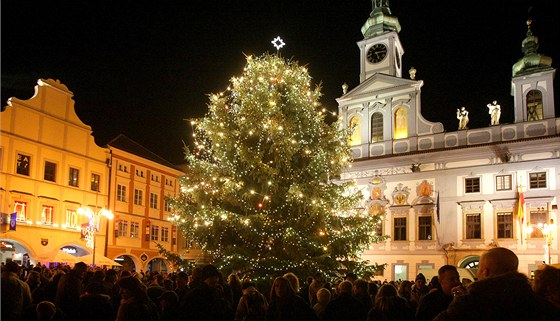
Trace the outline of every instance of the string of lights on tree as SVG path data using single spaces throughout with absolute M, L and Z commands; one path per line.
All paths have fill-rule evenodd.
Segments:
M 181 194 L 171 201 L 174 211 L 173 221 L 178 225 L 186 238 L 194 241 L 213 257 L 214 262 L 224 271 L 237 271 L 251 275 L 255 279 L 269 278 L 291 271 L 303 278 L 321 272 L 329 276 L 337 276 L 349 270 L 359 273 L 372 270 L 372 266 L 360 260 L 359 255 L 371 244 L 384 238 L 372 232 L 380 217 L 356 210 L 362 194 L 352 191 L 352 184 L 336 181 L 342 170 L 350 165 L 351 159 L 348 143 L 349 132 L 336 122 L 329 125 L 325 120 L 325 112 L 320 103 L 320 87 L 311 88 L 311 78 L 306 67 L 275 54 L 266 54 L 257 58 L 247 57 L 247 63 L 241 76 L 231 78 L 229 86 L 224 92 L 210 95 L 208 112 L 204 118 L 191 121 L 196 148 L 191 151 L 187 150 L 188 172 L 181 180 Z

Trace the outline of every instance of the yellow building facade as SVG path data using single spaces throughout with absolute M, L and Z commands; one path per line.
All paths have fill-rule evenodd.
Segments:
M 172 210 L 167 200 L 168 197 L 175 197 L 179 192 L 178 178 L 184 173 L 170 163 L 123 135 L 120 135 L 107 144 L 111 154 L 111 174 L 109 199 L 115 218 L 111 224 L 111 231 L 108 243 L 108 256 L 115 258 L 128 269 L 143 270 L 169 271 L 173 269 L 169 262 L 159 252 L 158 244 L 168 251 L 179 254 L 186 259 L 195 260 L 198 253 L 190 250 L 178 231 L 177 226 L 172 224 L 169 219 Z
M 157 243 L 169 251 L 191 261 L 197 260 L 200 252 L 181 236 L 176 227 L 168 220 L 171 209 L 166 199 L 179 193 L 178 178 L 184 174 L 180 169 L 123 135 L 119 135 L 103 148 L 95 144 L 91 128 L 80 120 L 74 109 L 73 93 L 58 80 L 40 79 L 37 83 L 34 96 L 27 100 L 11 97 L 4 111 L 0 113 L 1 124 L 0 141 L 0 207 L 1 215 L 0 256 L 1 262 L 15 261 L 20 264 L 48 263 L 61 251 L 73 255 L 59 260 L 72 264 L 95 252 L 95 260 L 99 266 L 107 258 L 120 264 L 125 269 L 138 271 L 142 270 L 171 271 L 174 267 L 160 253 Z M 87 208 L 96 220 L 92 222 L 84 213 Z M 104 209 L 112 212 L 111 219 L 101 215 Z
M 1 235 L 0 239 L 2 243 L 1 256 L 2 262 L 13 260 L 23 264 L 28 257 L 37 257 L 61 249 L 76 256 L 91 254 L 94 249 L 86 247 L 86 239 L 82 237 L 81 226 L 89 221 L 85 215 L 80 215 L 78 209 L 88 207 L 96 211 L 108 205 L 109 151 L 96 145 L 91 135 L 92 129 L 78 118 L 74 109 L 73 93 L 63 84 L 56 80 L 47 80 L 39 79 L 37 84 L 34 96 L 27 100 L 10 98 L 5 110 L 1 113 L 0 160 L 0 208 L 2 215 Z M 96 254 L 102 255 L 105 247 L 105 231 L 101 229 L 95 234 Z M 15 230 L 9 226 L 11 213 L 15 213 Z

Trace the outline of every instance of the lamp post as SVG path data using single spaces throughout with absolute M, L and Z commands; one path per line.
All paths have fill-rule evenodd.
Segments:
M 97 212 L 92 210 L 88 206 L 83 208 L 79 208 L 77 212 L 81 215 L 84 215 L 88 217 L 88 225 L 86 231 L 86 246 L 92 249 L 93 253 L 92 258 L 92 264 L 95 265 L 96 245 L 95 238 L 95 234 L 99 229 L 99 224 L 102 216 L 104 216 L 110 220 L 114 218 L 114 214 L 109 210 L 103 208 Z
M 555 224 L 553 219 L 550 219 L 549 223 L 542 223 L 530 225 L 528 224 L 526 229 L 526 233 L 530 235 L 532 232 L 533 234 L 534 229 L 540 230 L 541 231 L 546 242 L 546 251 L 548 262 L 546 263 L 551 264 L 551 246 L 553 238 L 553 233 L 556 228 Z

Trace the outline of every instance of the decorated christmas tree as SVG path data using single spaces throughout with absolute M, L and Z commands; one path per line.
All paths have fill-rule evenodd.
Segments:
M 229 87 L 222 93 L 211 95 L 207 114 L 204 118 L 192 121 L 196 146 L 192 152 L 187 149 L 188 172 L 181 180 L 181 194 L 172 201 L 174 220 L 186 238 L 197 242 L 201 248 L 211 255 L 215 264 L 224 271 L 239 271 L 255 278 L 270 278 L 289 271 L 303 278 L 321 272 L 328 276 L 340 275 L 349 271 L 360 273 L 377 268 L 360 260 L 360 255 L 370 244 L 384 238 L 373 231 L 380 218 L 359 210 L 361 193 L 352 190 L 353 183 L 336 181 L 340 174 L 351 162 L 348 144 L 349 132 L 341 129 L 340 123 L 327 124 L 321 103 L 319 86 L 312 88 L 311 78 L 306 68 L 276 55 L 267 54 L 258 58 L 247 57 L 247 63 L 241 76 L 232 78 Z

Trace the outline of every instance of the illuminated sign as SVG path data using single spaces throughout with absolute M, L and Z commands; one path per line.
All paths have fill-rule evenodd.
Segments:
M 71 254 L 72 254 L 72 255 L 77 253 L 77 249 L 74 247 L 69 246 L 65 247 L 62 247 L 61 250 L 66 253 Z

